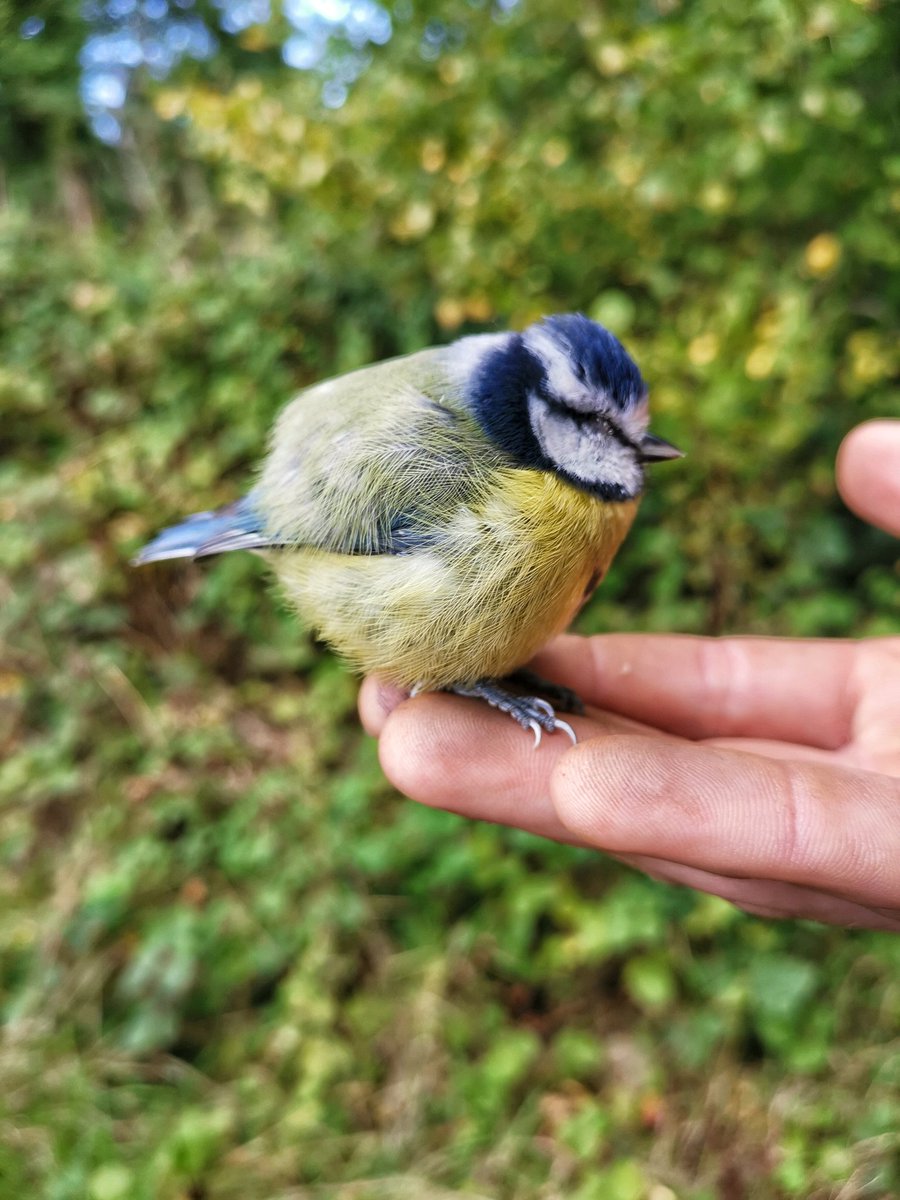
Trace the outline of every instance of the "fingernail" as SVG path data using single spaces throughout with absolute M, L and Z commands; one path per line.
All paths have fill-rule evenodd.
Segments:
M 409 698 L 409 692 L 387 683 L 379 683 L 377 689 L 377 698 L 378 704 L 386 717 L 405 700 Z

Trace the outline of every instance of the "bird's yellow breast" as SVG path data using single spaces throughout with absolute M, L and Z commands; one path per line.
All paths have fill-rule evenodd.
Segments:
M 312 549 L 285 550 L 271 556 L 272 564 L 304 621 L 362 672 L 375 672 L 401 686 L 437 688 L 487 677 L 501 678 L 528 661 L 540 646 L 570 623 L 590 588 L 606 570 L 634 518 L 638 502 L 607 503 L 575 489 L 547 472 L 505 468 L 477 505 L 459 505 L 422 548 L 395 555 L 347 555 Z

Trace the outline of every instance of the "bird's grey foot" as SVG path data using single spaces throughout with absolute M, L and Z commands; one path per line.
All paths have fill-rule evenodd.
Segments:
M 574 690 L 547 680 L 538 674 L 526 668 L 520 668 L 506 677 L 507 681 L 529 694 L 540 695 L 549 701 L 557 711 L 581 716 L 585 714 L 584 704 L 579 696 Z
M 509 715 L 524 729 L 530 729 L 534 736 L 535 749 L 541 744 L 542 730 L 551 733 L 561 730 L 566 733 L 574 745 L 578 742 L 575 732 L 567 722 L 559 719 L 550 703 L 538 696 L 520 695 L 504 686 L 507 681 L 484 679 L 468 684 L 453 685 L 445 690 L 461 696 L 481 699 L 500 711 Z

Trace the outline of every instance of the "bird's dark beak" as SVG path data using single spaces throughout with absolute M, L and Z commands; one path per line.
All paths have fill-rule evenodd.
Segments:
M 652 463 L 684 457 L 684 453 L 670 443 L 650 433 L 646 433 L 639 444 L 641 461 L 645 463 Z

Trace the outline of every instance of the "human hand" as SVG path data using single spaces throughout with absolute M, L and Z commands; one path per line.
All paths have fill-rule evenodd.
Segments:
M 366 681 L 359 701 L 363 722 L 378 737 L 384 771 L 401 791 L 422 802 L 608 852 L 654 876 L 715 894 L 759 915 L 804 917 L 852 926 L 900 931 L 900 637 L 862 642 L 616 635 L 560 638 L 532 664 L 539 673 L 576 689 L 591 707 L 584 718 L 571 718 L 580 742 L 572 749 L 563 738 L 546 738 L 538 754 L 511 721 L 479 704 L 443 695 L 427 695 L 411 700 L 373 680 Z M 838 457 L 838 485 L 849 507 L 872 522 L 900 535 L 900 422 L 871 422 L 850 433 Z

